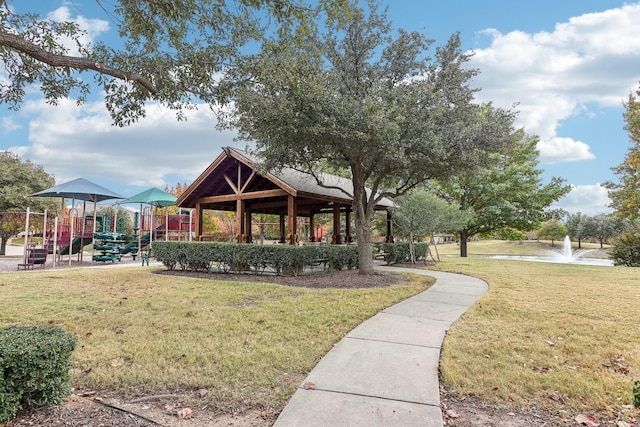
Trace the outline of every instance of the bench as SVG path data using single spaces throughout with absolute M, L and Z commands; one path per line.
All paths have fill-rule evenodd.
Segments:
M 44 270 L 48 251 L 46 248 L 28 248 L 28 255 L 25 263 L 18 264 L 18 271 L 21 267 L 25 270 L 30 269 L 34 269 L 36 265 L 41 265 Z

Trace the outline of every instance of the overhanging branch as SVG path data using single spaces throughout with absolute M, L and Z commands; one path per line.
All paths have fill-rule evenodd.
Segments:
M 157 93 L 158 90 L 153 83 L 138 73 L 126 72 L 95 61 L 89 58 L 85 58 L 53 54 L 15 34 L 0 32 L 0 45 L 11 48 L 50 66 L 55 67 L 66 67 L 79 70 L 92 70 L 102 74 L 109 75 L 118 79 L 134 82 L 139 84 L 153 94 Z

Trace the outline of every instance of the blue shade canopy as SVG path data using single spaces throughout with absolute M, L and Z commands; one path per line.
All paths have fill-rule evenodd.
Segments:
M 131 203 L 142 203 L 147 204 L 158 207 L 164 207 L 174 205 L 177 199 L 176 197 L 168 193 L 157 188 L 150 188 L 125 200 L 117 202 L 120 204 Z
M 83 178 L 76 179 L 33 194 L 33 196 L 44 197 L 54 197 L 65 198 L 95 202 L 112 199 L 124 199 L 125 197 Z

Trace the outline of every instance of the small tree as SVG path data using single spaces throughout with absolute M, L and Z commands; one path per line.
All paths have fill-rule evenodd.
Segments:
M 450 204 L 423 188 L 419 187 L 397 199 L 398 208 L 393 210 L 393 221 L 396 229 L 408 237 L 411 263 L 416 263 L 414 242 L 439 232 L 459 229 L 470 217 L 464 212 L 460 211 L 459 206 Z
M 24 212 L 29 208 L 34 211 L 43 211 L 47 209 L 54 212 L 56 205 L 51 199 L 32 197 L 33 193 L 44 190 L 54 185 L 55 182 L 53 176 L 45 172 L 42 166 L 36 165 L 27 160 L 23 162 L 19 156 L 8 151 L 0 152 L 0 212 Z M 0 255 L 5 255 L 7 240 L 17 234 L 24 226 L 24 222 L 20 221 L 15 215 L 4 215 L 0 222 Z
M 543 224 L 538 232 L 538 238 L 545 240 L 551 240 L 551 246 L 555 246 L 554 245 L 555 240 L 560 240 L 564 239 L 567 234 L 566 227 L 554 220 L 552 220 Z
M 581 248 L 581 243 L 582 239 L 588 238 L 588 230 L 587 226 L 590 218 L 580 212 L 574 214 L 569 214 L 566 221 L 566 227 L 568 235 L 573 239 L 578 240 L 578 248 Z
M 609 214 L 602 214 L 589 218 L 585 226 L 587 235 L 598 240 L 602 249 L 604 244 L 604 243 L 623 232 L 624 228 L 624 221 Z

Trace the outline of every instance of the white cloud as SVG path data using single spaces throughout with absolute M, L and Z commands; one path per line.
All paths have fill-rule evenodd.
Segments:
M 80 15 L 74 18 L 71 13 L 68 7 L 63 6 L 47 14 L 47 19 L 58 22 L 74 22 L 87 33 L 79 37 L 78 39 L 83 46 L 89 45 L 96 37 L 105 32 L 109 31 L 109 24 L 107 21 L 99 19 L 90 19 Z M 68 55 L 78 55 L 79 52 L 75 41 L 68 37 L 63 36 L 62 35 L 58 41 L 68 49 Z
M 540 153 L 539 159 L 541 163 L 548 164 L 595 159 L 595 156 L 591 153 L 588 145 L 583 142 L 574 140 L 570 138 L 553 137 L 547 140 L 540 140 L 537 146 Z
M 178 176 L 181 182 L 190 182 L 196 177 L 219 155 L 222 146 L 234 145 L 234 134 L 216 130 L 216 116 L 205 106 L 198 110 L 187 112 L 187 121 L 177 122 L 174 112 L 152 105 L 148 107 L 148 116 L 136 124 L 126 128 L 119 128 L 111 125 L 111 120 L 102 102 L 88 103 L 79 108 L 72 100 L 62 100 L 55 108 L 42 101 L 30 101 L 23 109 L 35 118 L 30 121 L 29 133 L 30 147 L 18 147 L 14 151 L 38 164 L 43 164 L 47 172 L 54 174 L 58 183 L 78 177 L 103 177 L 132 186 L 155 186 L 163 189 L 164 184 L 173 185 L 177 182 L 167 182 L 167 176 Z
M 11 132 L 17 130 L 21 128 L 20 124 L 16 123 L 13 117 L 8 117 L 6 116 L 1 118 L 0 123 L 0 128 L 4 132 Z
M 493 28 L 482 32 L 492 38 L 490 47 L 476 50 L 470 65 L 482 71 L 474 82 L 482 89 L 478 96 L 481 101 L 493 101 L 496 106 L 510 108 L 514 103 L 518 103 L 519 116 L 518 125 L 524 126 L 527 131 L 541 136 L 541 159 L 555 163 L 562 161 L 574 161 L 595 158 L 589 150 L 588 141 L 577 141 L 566 135 L 560 135 L 558 130 L 562 121 L 574 116 L 583 114 L 590 118 L 593 114 L 592 108 L 618 106 L 636 86 L 640 75 L 640 5 L 636 3 L 598 13 L 591 13 L 572 18 L 568 22 L 557 24 L 553 31 L 530 34 L 519 31 L 503 34 Z
M 608 207 L 609 201 L 607 190 L 599 184 L 589 185 L 573 186 L 572 190 L 564 197 L 551 207 L 556 208 L 561 208 L 572 214 L 579 212 L 591 216 L 604 213 L 609 213 L 613 210 Z

